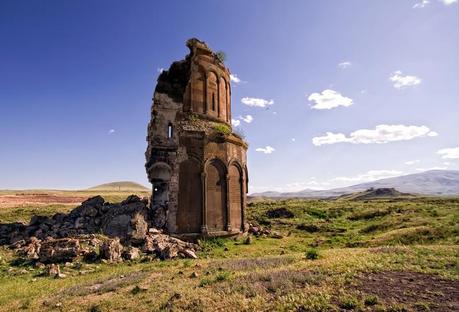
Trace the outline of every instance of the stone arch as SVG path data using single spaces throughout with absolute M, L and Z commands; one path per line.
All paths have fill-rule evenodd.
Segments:
M 152 199 L 151 206 L 152 210 L 164 217 L 168 209 L 169 195 L 169 184 L 171 176 L 171 167 L 167 164 L 163 162 L 154 163 L 150 169 L 150 180 L 152 184 Z M 158 220 L 159 223 L 165 223 L 166 219 L 162 220 Z
M 228 188 L 229 192 L 230 223 L 233 230 L 241 231 L 243 224 L 243 176 L 244 172 L 242 167 L 237 160 L 232 160 L 229 164 L 228 168 L 229 186 Z
M 227 172 L 225 164 L 217 158 L 215 158 L 208 161 L 205 166 L 206 178 L 206 213 L 207 227 L 209 232 L 222 231 L 226 230 L 227 220 L 227 189 L 226 174 Z
M 218 76 L 215 72 L 211 71 L 210 70 L 207 74 L 207 89 L 206 87 L 207 93 L 207 106 L 208 112 L 209 112 L 213 115 L 217 114 L 218 100 Z
M 177 233 L 199 233 L 201 228 L 202 220 L 202 198 L 201 165 L 199 161 L 191 157 L 190 158 L 181 162 L 179 172 L 179 189 L 178 200 L 177 223 Z

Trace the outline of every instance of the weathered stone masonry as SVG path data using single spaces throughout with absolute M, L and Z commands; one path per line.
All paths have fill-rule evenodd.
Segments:
M 148 177 L 152 185 L 151 213 L 156 227 L 166 229 L 170 234 L 185 235 L 227 235 L 244 231 L 245 223 L 244 216 L 248 178 L 246 159 L 247 143 L 231 130 L 231 91 L 229 71 L 205 43 L 196 39 L 191 39 L 186 42 L 190 52 L 184 60 L 174 62 L 167 71 L 163 71 L 159 76 L 154 94 L 147 139 L 146 166 Z

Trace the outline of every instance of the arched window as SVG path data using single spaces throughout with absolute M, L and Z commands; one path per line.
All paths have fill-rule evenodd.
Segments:
M 171 123 L 169 123 L 168 128 L 168 132 L 167 136 L 168 134 L 168 139 L 171 139 L 173 135 L 173 128 Z
M 215 107 L 215 93 L 212 93 L 212 110 L 215 111 L 216 110 Z

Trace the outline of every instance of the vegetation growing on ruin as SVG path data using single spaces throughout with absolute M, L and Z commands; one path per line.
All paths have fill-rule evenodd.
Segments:
M 218 133 L 220 134 L 227 135 L 231 134 L 231 129 L 228 125 L 221 123 L 215 123 L 213 126 L 213 130 Z
M 219 61 L 223 63 L 225 62 L 227 57 L 226 58 L 226 53 L 223 51 L 217 51 L 215 54 Z

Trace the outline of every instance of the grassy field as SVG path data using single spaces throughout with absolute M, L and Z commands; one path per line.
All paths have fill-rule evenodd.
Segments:
M 248 220 L 282 234 L 283 238 L 254 237 L 249 245 L 244 237 L 236 239 L 214 239 L 201 242 L 203 249 L 198 260 L 142 261 L 118 264 L 96 264 L 76 263 L 60 267 L 66 277 L 60 280 L 40 276 L 41 270 L 14 262 L 15 256 L 8 248 L 0 248 L 0 306 L 2 311 L 32 310 L 37 311 L 303 311 L 459 311 L 459 267 L 458 263 L 459 199 L 418 198 L 408 200 L 352 201 L 306 200 L 270 201 L 250 203 L 247 210 Z M 29 219 L 31 211 L 8 208 L 0 211 L 0 221 Z M 66 205 L 52 205 L 38 208 L 48 214 L 71 209 Z

